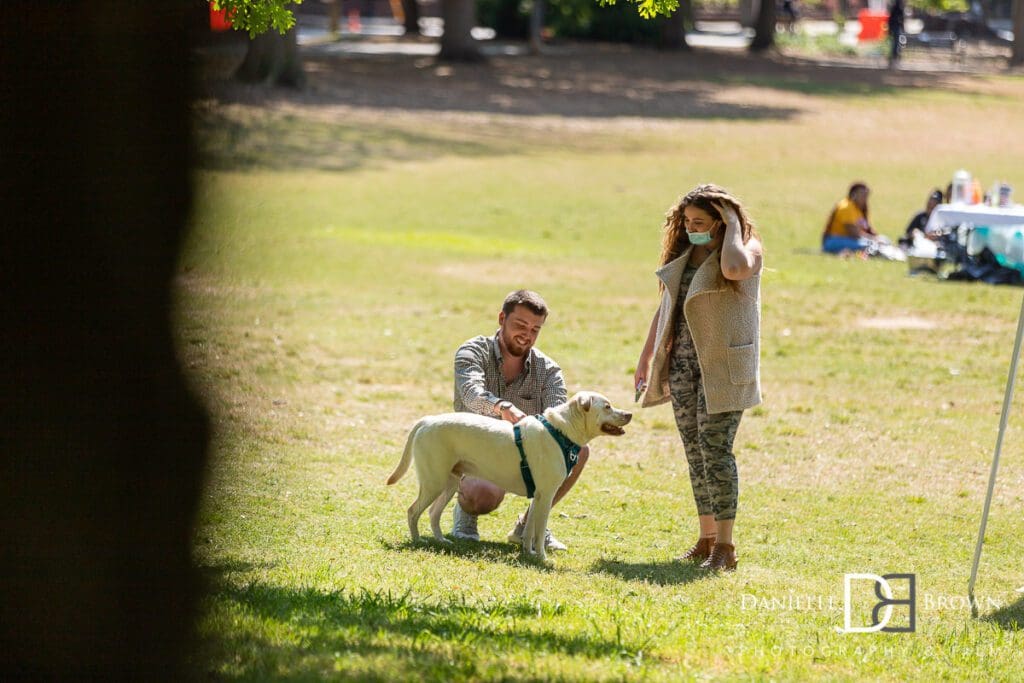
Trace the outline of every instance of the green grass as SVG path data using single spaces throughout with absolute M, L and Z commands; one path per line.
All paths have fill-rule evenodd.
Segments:
M 760 83 L 737 95 L 708 81 L 714 96 L 780 101 L 797 112 L 788 120 L 670 120 L 648 127 L 611 120 L 576 128 L 571 120 L 534 126 L 526 116 L 441 124 L 426 113 L 393 121 L 358 112 L 335 123 L 313 111 L 214 110 L 203 115 L 204 167 L 197 180 L 200 209 L 176 280 L 182 359 L 215 418 L 214 458 L 195 540 L 195 557 L 209 590 L 201 605 L 199 671 L 226 680 L 689 680 L 711 678 L 766 680 L 1013 680 L 1024 667 L 1021 536 L 1024 430 L 1018 399 L 1010 421 L 978 585 L 983 618 L 972 621 L 964 599 L 1022 290 L 908 277 L 904 264 L 827 258 L 815 253 L 822 222 L 850 181 L 863 177 L 872 187 L 872 219 L 887 234 L 897 234 L 928 193 L 961 166 L 1024 191 L 1021 82 L 1002 80 L 1000 97 L 931 90 L 875 93 L 869 101 Z M 625 438 L 599 440 L 579 485 L 553 513 L 551 528 L 572 547 L 542 566 L 501 541 L 525 503 L 513 497 L 480 523 L 483 544 L 410 545 L 404 511 L 415 495 L 415 475 L 385 487 L 409 428 L 420 415 L 451 409 L 451 353 L 465 338 L 494 330 L 500 298 L 517 286 L 539 289 L 553 310 L 538 345 L 561 362 L 571 389 L 595 389 L 628 406 L 634 365 L 657 299 L 655 270 L 662 215 L 681 192 L 712 179 L 741 196 L 758 222 L 768 253 L 763 285 L 763 405 L 746 413 L 737 440 L 742 496 L 736 532 L 740 571 L 712 578 L 672 560 L 693 540 L 696 528 L 685 460 L 668 407 L 639 412 Z M 916 634 L 838 634 L 845 572 L 915 572 L 919 593 Z M 931 330 L 898 325 L 910 317 L 934 324 Z

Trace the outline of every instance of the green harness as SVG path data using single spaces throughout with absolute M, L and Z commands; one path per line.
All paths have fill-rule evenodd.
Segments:
M 542 424 L 559 446 L 562 453 L 568 477 L 578 460 L 578 455 L 581 448 L 553 426 L 542 414 L 533 416 Z M 520 469 L 526 488 L 528 498 L 534 497 L 535 491 L 535 484 L 526 457 L 522 442 L 521 430 L 518 423 L 513 426 L 514 439 L 521 458 Z

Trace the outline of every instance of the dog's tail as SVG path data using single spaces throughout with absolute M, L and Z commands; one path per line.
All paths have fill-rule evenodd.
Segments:
M 408 469 L 412 458 L 412 447 L 413 441 L 417 433 L 423 424 L 423 420 L 421 420 L 411 430 L 406 443 L 401 460 L 387 481 L 387 485 L 393 485 L 402 478 Z

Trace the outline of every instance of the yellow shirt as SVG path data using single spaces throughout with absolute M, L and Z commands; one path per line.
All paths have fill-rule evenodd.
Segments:
M 866 218 L 863 213 L 849 198 L 844 198 L 838 203 L 833 217 L 827 232 L 829 236 L 847 237 L 850 235 L 844 226 L 848 224 L 858 224 Z

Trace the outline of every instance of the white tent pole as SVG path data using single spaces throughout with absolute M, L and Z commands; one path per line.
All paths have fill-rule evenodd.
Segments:
M 997 439 L 989 479 L 987 493 L 984 505 L 968 589 L 972 615 L 976 617 L 978 613 L 977 603 L 974 597 L 974 588 L 977 575 L 991 501 L 994 489 L 1003 439 L 1013 395 L 1021 344 L 1024 333 L 1024 298 L 1022 298 L 1021 311 L 1019 315 L 1016 336 L 1004 398 Z

